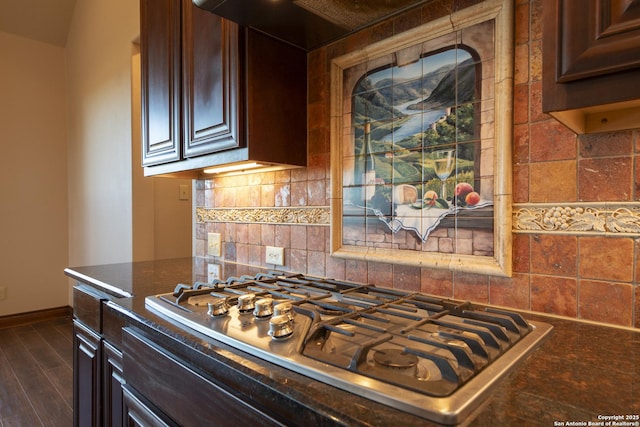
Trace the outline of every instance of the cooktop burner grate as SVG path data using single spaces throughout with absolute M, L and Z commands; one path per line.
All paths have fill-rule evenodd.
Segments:
M 519 313 L 474 305 L 469 302 L 351 282 L 273 271 L 255 276 L 232 277 L 211 283 L 179 284 L 173 292 L 145 298 L 148 308 L 178 323 L 273 363 L 349 391 L 441 423 L 459 423 L 516 363 L 532 351 L 552 328 L 548 324 L 526 321 Z

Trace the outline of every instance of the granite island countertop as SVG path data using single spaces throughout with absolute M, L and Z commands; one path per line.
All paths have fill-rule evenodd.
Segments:
M 464 424 L 474 426 L 508 426 L 515 425 L 538 426 L 585 425 L 589 423 L 615 421 L 611 425 L 640 425 L 640 341 L 640 331 L 525 312 L 525 318 L 551 324 L 555 327 L 549 337 L 511 374 Z M 281 409 L 318 425 L 368 425 L 372 426 L 435 425 L 420 418 L 335 388 L 274 365 L 177 326 L 147 310 L 144 304 L 144 297 L 173 290 L 177 283 L 191 284 L 205 280 L 201 271 L 206 271 L 206 260 L 199 258 L 178 259 L 67 268 L 64 274 L 113 297 L 105 307 L 105 313 L 112 318 L 137 325 L 156 335 L 162 343 L 200 364 L 203 370 L 219 376 L 227 375 L 244 389 L 239 392 L 280 405 Z M 265 269 L 222 262 L 220 277 L 253 275 Z

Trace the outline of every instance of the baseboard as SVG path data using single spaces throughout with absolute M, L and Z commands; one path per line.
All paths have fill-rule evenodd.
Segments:
M 43 321 L 66 317 L 71 317 L 73 312 L 72 308 L 68 306 L 54 308 L 41 310 L 4 316 L 0 316 L 0 328 L 5 328 Z

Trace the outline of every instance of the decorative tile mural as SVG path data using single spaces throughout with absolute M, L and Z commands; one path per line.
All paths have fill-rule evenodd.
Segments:
M 357 54 L 334 60 L 334 88 L 332 92 L 335 118 L 332 153 L 341 153 L 341 159 L 332 158 L 332 165 L 340 182 L 332 188 L 341 201 L 334 201 L 335 219 L 333 223 L 334 255 L 371 259 L 495 274 L 509 274 L 509 246 L 494 242 L 509 233 L 510 215 L 496 222 L 496 213 L 506 210 L 510 193 L 495 191 L 508 189 L 509 147 L 510 120 L 507 116 L 496 117 L 498 104 L 510 109 L 510 68 L 505 66 L 512 56 L 496 55 L 496 51 L 509 37 L 509 30 L 502 27 L 505 21 L 502 1 L 493 1 L 423 27 L 414 33 L 407 34 L 370 46 L 360 58 Z M 407 249 L 406 233 L 398 234 L 402 230 L 408 231 L 416 241 Z

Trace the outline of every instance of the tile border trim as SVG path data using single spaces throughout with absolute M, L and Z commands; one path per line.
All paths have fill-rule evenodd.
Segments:
M 216 222 L 251 223 L 271 224 L 294 225 L 316 225 L 329 226 L 330 222 L 330 207 L 326 206 L 321 206 L 307 207 L 302 206 L 298 207 L 273 207 L 265 208 L 261 207 L 251 208 L 212 208 L 196 207 L 196 223 Z
M 517 233 L 532 234 L 547 233 L 577 235 L 604 235 L 625 237 L 632 236 L 640 236 L 640 202 L 575 202 L 571 203 L 545 203 L 513 204 L 512 223 L 512 232 Z

